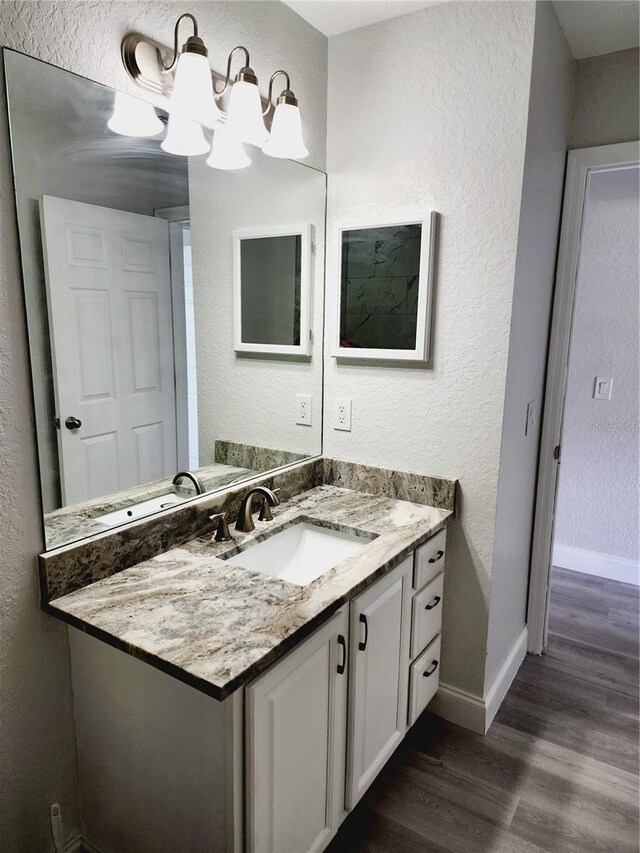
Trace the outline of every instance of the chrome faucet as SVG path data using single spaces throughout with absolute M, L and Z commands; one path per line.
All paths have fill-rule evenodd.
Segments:
M 255 529 L 255 525 L 252 514 L 252 502 L 255 494 L 263 496 L 263 500 L 260 512 L 259 520 L 267 521 L 272 520 L 272 516 L 270 508 L 279 505 L 280 501 L 276 494 L 268 488 L 263 486 L 256 486 L 248 491 L 242 500 L 238 513 L 235 528 L 238 532 L 249 532 Z
M 197 495 L 201 495 L 205 493 L 206 489 L 200 478 L 195 474 L 190 471 L 180 471 L 174 477 L 171 483 L 175 486 L 179 485 L 179 484 L 182 479 L 186 479 L 190 480 L 194 487 Z

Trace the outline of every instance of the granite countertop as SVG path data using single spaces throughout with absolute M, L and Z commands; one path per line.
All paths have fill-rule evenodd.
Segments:
M 216 543 L 209 538 L 197 539 L 48 603 L 48 610 L 69 623 L 149 663 L 221 701 L 277 660 L 345 603 L 402 560 L 414 549 L 444 526 L 453 515 L 451 511 L 326 485 L 299 494 L 273 510 L 273 522 L 256 522 L 256 531 L 242 535 L 231 529 L 235 542 Z M 302 518 L 329 527 L 357 532 L 369 541 L 366 547 L 304 587 L 229 564 L 219 556 L 252 539 L 261 540 Z
M 44 519 L 46 546 L 51 549 L 80 538 L 103 532 L 117 525 L 103 523 L 99 516 L 169 493 L 175 494 L 185 501 L 196 497 L 193 487 L 186 479 L 184 485 L 174 486 L 170 476 L 161 479 L 98 498 L 91 499 L 83 503 L 69 505 L 45 514 Z M 218 463 L 193 470 L 200 478 L 207 492 L 211 491 L 253 476 L 258 472 L 250 469 Z

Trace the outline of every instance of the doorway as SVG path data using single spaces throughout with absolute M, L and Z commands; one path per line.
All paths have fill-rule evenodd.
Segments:
M 155 216 L 169 222 L 169 240 L 175 370 L 176 416 L 178 467 L 194 471 L 199 466 L 198 407 L 195 328 L 191 228 L 189 205 L 155 209 Z
M 638 584 L 638 361 L 638 289 L 638 181 L 639 169 L 638 142 L 571 151 L 569 154 L 551 334 L 534 529 L 529 605 L 529 651 L 538 655 L 546 649 L 553 564 L 560 563 L 560 571 Z

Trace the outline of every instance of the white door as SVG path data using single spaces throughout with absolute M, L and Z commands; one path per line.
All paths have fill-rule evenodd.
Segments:
M 63 505 L 74 504 L 176 473 L 176 422 L 168 223 L 162 219 L 45 196 L 40 204 L 57 416 Z
M 340 611 L 295 650 L 257 679 L 247 689 L 247 849 L 253 853 L 304 853 L 323 850 L 338 826 L 344 812 L 345 751 L 347 692 L 347 647 L 348 615 L 346 609 Z
M 349 710 L 346 806 L 352 809 L 374 779 L 404 736 L 407 726 L 407 719 L 411 585 L 413 560 L 409 557 L 391 573 L 366 590 L 351 603 Z

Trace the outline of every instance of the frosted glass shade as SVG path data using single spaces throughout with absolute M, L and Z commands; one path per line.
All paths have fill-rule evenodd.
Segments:
M 244 168 L 250 165 L 251 161 L 242 144 L 233 133 L 226 127 L 215 131 L 210 157 L 206 160 L 208 166 L 222 170 L 235 170 Z
M 228 117 L 225 127 L 234 134 L 241 142 L 261 146 L 268 140 L 269 134 L 265 126 L 262 114 L 262 105 L 257 85 L 240 79 L 232 85 L 229 102 Z
M 301 118 L 299 108 L 294 104 L 281 103 L 276 106 L 272 124 L 270 137 L 263 147 L 264 153 L 270 156 L 279 158 L 302 159 L 308 156 L 309 152 L 303 141 Z
M 178 59 L 169 108 L 170 113 L 179 111 L 185 114 L 195 121 L 208 127 L 213 127 L 221 115 L 214 99 L 211 71 L 207 57 L 192 52 L 183 52 Z
M 208 153 L 210 146 L 204 134 L 202 126 L 187 116 L 181 111 L 175 111 L 170 114 L 167 135 L 161 144 L 161 148 L 168 153 L 184 156 L 195 156 Z
M 164 130 L 164 126 L 151 104 L 124 93 L 116 92 L 114 102 L 114 110 L 106 126 L 113 132 L 120 135 L 132 137 L 150 137 L 158 135 Z

